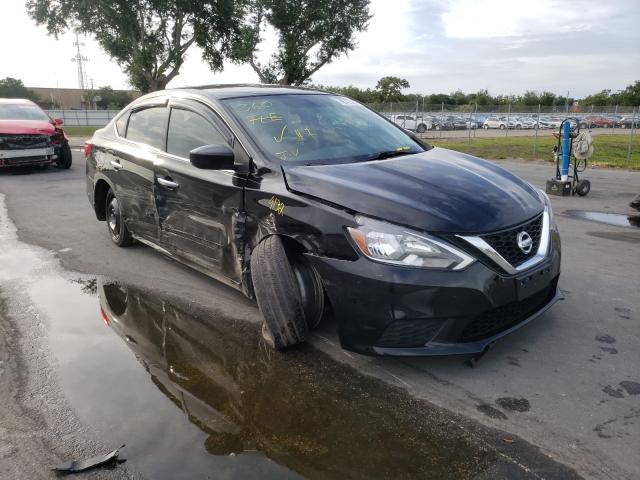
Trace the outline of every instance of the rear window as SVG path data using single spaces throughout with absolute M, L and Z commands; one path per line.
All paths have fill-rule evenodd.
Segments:
M 164 149 L 164 142 L 166 122 L 167 122 L 168 110 L 166 107 L 150 107 L 142 110 L 135 111 L 130 115 L 126 134 L 127 139 L 145 144 L 160 149 Z

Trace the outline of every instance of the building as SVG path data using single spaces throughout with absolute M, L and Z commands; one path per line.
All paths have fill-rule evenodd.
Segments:
M 51 88 L 27 87 L 37 94 L 39 99 L 38 104 L 45 109 L 94 109 L 95 105 L 89 105 L 87 98 L 87 91 L 75 88 Z M 114 92 L 126 92 L 134 99 L 140 96 L 142 92 L 130 90 L 114 90 Z

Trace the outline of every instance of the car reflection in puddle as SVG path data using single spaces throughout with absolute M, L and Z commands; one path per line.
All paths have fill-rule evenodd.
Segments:
M 98 280 L 98 292 L 103 320 L 127 343 L 159 391 L 171 400 L 197 428 L 206 434 L 204 449 L 214 456 L 235 456 L 237 461 L 259 454 L 284 468 L 271 476 L 301 476 L 315 478 L 470 478 L 495 463 L 495 454 L 489 452 L 439 410 L 409 397 L 405 392 L 360 374 L 307 346 L 283 354 L 274 352 L 260 342 L 255 324 L 222 319 L 206 321 L 157 297 L 150 296 L 135 288 Z M 175 471 L 189 471 L 190 465 L 174 465 L 164 470 L 168 478 L 176 478 Z M 235 477 L 240 472 L 226 471 L 227 476 Z M 269 476 L 260 466 L 260 478 Z M 200 472 L 192 472 L 185 478 L 195 478 Z M 180 452 L 173 452 L 169 457 L 180 458 Z M 164 452 L 154 452 L 160 462 Z M 215 477 L 215 468 L 209 473 Z

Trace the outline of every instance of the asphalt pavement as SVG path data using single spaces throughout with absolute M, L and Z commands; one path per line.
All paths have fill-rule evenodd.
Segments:
M 564 245 L 560 286 L 566 298 L 537 320 L 497 343 L 473 368 L 457 357 L 405 359 L 366 357 L 343 351 L 338 345 L 333 325 L 322 325 L 311 341 L 312 346 L 338 363 L 381 381 L 389 388 L 397 388 L 453 417 L 450 423 L 486 439 L 480 453 L 497 438 L 523 447 L 513 453 L 490 447 L 523 475 L 530 474 L 532 478 L 562 478 L 574 470 L 585 478 L 640 479 L 640 299 L 640 228 L 609 225 L 576 218 L 575 210 L 631 214 L 627 204 L 640 190 L 640 173 L 617 170 L 588 170 L 584 176 L 592 181 L 592 190 L 587 198 L 551 198 Z M 98 275 L 141 287 L 159 297 L 218 311 L 240 323 L 257 324 L 261 318 L 254 304 L 235 291 L 140 245 L 120 250 L 110 242 L 104 223 L 96 221 L 86 198 L 83 155 L 76 151 L 71 171 L 48 170 L 19 175 L 0 172 L 0 190 L 21 245 L 42 247 L 24 275 L 38 279 L 61 264 L 67 277 L 88 281 Z M 15 319 L 32 311 L 64 320 L 66 311 L 75 307 L 55 295 L 68 289 L 56 283 L 35 285 L 28 288 L 49 299 L 15 306 L 4 290 L 1 312 L 15 321 L 4 338 L 7 347 L 46 349 L 54 344 L 73 352 L 73 330 L 65 330 L 64 342 L 57 337 L 53 320 L 34 327 L 16 326 Z M 22 395 L 33 396 L 33 388 L 55 388 L 65 398 L 65 378 L 73 378 L 74 355 L 56 356 L 50 364 L 33 352 L 24 359 L 33 379 L 17 383 Z M 73 429 L 63 420 L 85 410 L 70 401 L 68 415 L 56 414 L 60 425 L 67 425 L 61 438 L 67 452 L 82 443 L 81 453 L 99 452 L 108 447 L 95 438 L 101 427 L 88 414 L 77 419 Z M 543 163 L 501 162 L 503 166 L 540 187 L 552 173 L 553 166 Z M 34 457 L 26 454 L 16 457 L 20 443 L 16 436 L 6 449 L 0 445 L 0 478 L 3 459 Z M 0 348 L 0 379 L 20 368 Z M 4 275 L 2 286 L 19 290 L 27 277 Z M 0 440 L 11 437 L 11 426 L 0 421 Z M 36 428 L 42 421 L 35 412 L 22 412 Z M 60 456 L 44 438 L 42 447 L 54 452 L 47 457 L 51 462 Z M 19 410 L 0 416 L 0 420 L 21 415 Z M 545 457 L 554 466 L 540 467 Z M 29 447 L 37 451 L 37 442 Z

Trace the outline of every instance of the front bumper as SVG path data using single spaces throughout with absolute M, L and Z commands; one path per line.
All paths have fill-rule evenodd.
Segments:
M 0 150 L 0 167 L 34 166 L 38 166 L 51 165 L 57 157 L 57 153 L 53 147 L 44 147 L 42 148 L 36 148 L 12 150 Z
M 483 262 L 477 261 L 463 271 L 434 271 L 390 265 L 375 262 L 363 257 L 355 261 L 347 261 L 309 255 L 308 258 L 322 279 L 338 323 L 341 343 L 344 348 L 361 353 L 377 355 L 442 355 L 479 353 L 499 338 L 523 326 L 539 316 L 562 297 L 557 286 L 560 272 L 560 241 L 557 232 L 553 230 L 549 254 L 542 262 L 516 276 L 503 275 Z M 518 278 L 536 273 L 544 279 L 536 290 L 525 298 L 518 299 Z

